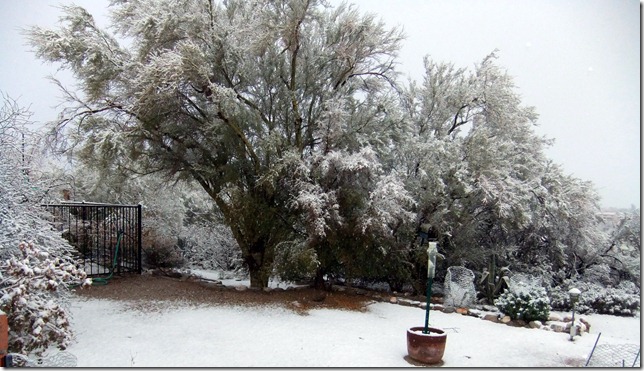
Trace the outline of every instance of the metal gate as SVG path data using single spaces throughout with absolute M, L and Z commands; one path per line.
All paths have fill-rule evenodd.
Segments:
M 123 205 L 80 202 L 62 202 L 64 203 L 42 205 L 51 215 L 51 222 L 55 229 L 61 232 L 62 236 L 76 249 L 77 255 L 84 265 L 85 272 L 90 276 L 95 276 L 107 274 L 141 273 L 142 233 L 142 205 Z

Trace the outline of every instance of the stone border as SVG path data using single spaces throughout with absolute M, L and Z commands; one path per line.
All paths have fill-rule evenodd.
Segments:
M 521 320 L 513 320 L 508 316 L 500 312 L 495 306 L 485 305 L 478 305 L 478 308 L 466 308 L 446 306 L 438 303 L 430 303 L 430 310 L 437 310 L 447 314 L 454 313 L 470 316 L 497 323 L 504 324 L 515 327 L 523 327 L 563 333 L 570 333 L 570 329 L 573 325 L 571 316 L 567 316 L 562 318 L 556 314 L 550 314 L 548 321 L 544 323 L 540 321 L 532 321 L 528 322 Z M 333 285 L 331 289 L 334 291 L 346 292 L 351 294 L 367 296 L 378 302 L 388 302 L 393 304 L 411 307 L 416 307 L 425 310 L 427 306 L 425 301 L 425 297 L 417 297 L 411 298 L 406 295 L 402 297 L 382 292 L 377 292 L 368 290 L 337 285 Z M 588 333 L 590 329 L 590 323 L 580 315 L 576 316 L 574 325 L 576 329 L 575 335 L 581 335 L 585 332 Z

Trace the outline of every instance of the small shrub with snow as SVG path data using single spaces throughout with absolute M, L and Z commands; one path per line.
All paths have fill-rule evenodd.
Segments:
M 600 284 L 593 282 L 575 281 L 567 280 L 561 285 L 550 289 L 550 295 L 552 307 L 558 310 L 567 311 L 572 309 L 569 297 L 568 290 L 572 287 L 576 287 L 582 292 L 578 302 L 576 303 L 575 310 L 581 313 L 590 313 L 634 316 L 640 309 L 640 290 L 633 282 L 627 281 L 623 281 L 616 287 L 606 287 Z
M 145 260 L 146 266 L 156 268 L 178 268 L 182 266 L 184 261 L 180 251 L 177 246 L 177 239 L 167 236 L 162 235 L 152 230 L 146 230 L 143 234 L 143 243 L 142 250 Z
M 39 355 L 49 346 L 54 345 L 61 349 L 65 349 L 69 344 L 73 335 L 70 326 L 70 314 L 60 299 L 66 295 L 68 285 L 79 285 L 83 287 L 91 284 L 91 280 L 87 278 L 86 273 L 78 269 L 72 260 L 53 256 L 49 253 L 38 248 L 32 243 L 23 242 L 19 244 L 20 255 L 13 256 L 1 263 L 2 279 L 0 286 L 0 309 L 8 315 L 9 331 L 9 352 L 26 354 L 33 353 Z
M 513 320 L 518 319 L 529 321 L 538 320 L 543 321 L 547 321 L 550 311 L 550 302 L 545 289 L 541 287 L 530 286 L 525 290 L 506 290 L 495 300 L 494 304 L 499 310 L 512 318 Z

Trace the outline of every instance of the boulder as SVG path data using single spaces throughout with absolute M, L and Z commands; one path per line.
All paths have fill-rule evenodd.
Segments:
M 499 321 L 499 316 L 496 314 L 488 313 L 483 316 L 483 320 L 492 321 L 490 322 L 498 323 Z
M 482 309 L 489 312 L 497 312 L 499 311 L 497 307 L 489 305 L 482 305 Z
M 467 314 L 471 316 L 479 318 L 482 317 L 483 313 L 479 310 L 478 309 L 474 309 L 470 308 Z
M 552 322 L 549 326 L 550 329 L 555 332 L 564 332 L 566 331 L 566 327 L 564 323 L 562 322 Z
M 506 315 L 504 316 L 500 319 L 501 324 L 502 323 L 507 324 L 511 322 L 511 317 Z
M 401 305 L 406 306 L 410 306 L 408 307 L 414 306 L 414 301 L 407 299 L 402 298 L 398 300 L 398 304 Z
M 559 322 L 563 321 L 562 320 L 561 316 L 558 316 L 560 315 L 554 313 L 550 313 L 548 319 L 548 321 Z
M 453 307 L 449 306 L 445 307 L 442 307 L 442 312 L 445 313 L 453 313 L 457 310 Z M 435 306 L 438 307 L 440 306 Z
M 398 298 L 396 296 L 392 296 L 391 298 L 390 296 L 389 302 L 393 304 L 397 304 L 398 302 Z
M 534 321 L 530 321 L 528 324 L 530 328 L 534 328 L 538 329 L 542 327 L 543 325 L 541 321 L 536 320 Z
M 458 307 L 457 309 L 456 307 L 456 312 L 463 315 L 467 315 L 468 313 L 468 308 Z
M 511 320 L 511 321 L 507 323 L 507 325 L 515 327 L 525 327 L 527 326 L 527 322 L 525 320 L 519 319 L 514 319 L 516 320 Z
M 582 318 L 581 317 L 579 321 L 584 324 L 586 328 L 586 332 L 590 332 L 590 329 L 591 325 L 585 320 L 587 319 Z

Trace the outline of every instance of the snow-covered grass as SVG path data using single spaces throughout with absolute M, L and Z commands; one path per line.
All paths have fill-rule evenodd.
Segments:
M 326 366 L 353 367 L 400 367 L 411 366 L 406 360 L 406 329 L 413 326 L 423 326 L 424 310 L 385 303 L 371 303 L 365 313 L 330 309 L 311 310 L 308 315 L 300 315 L 282 307 L 195 306 L 190 304 L 152 303 L 156 310 L 136 310 L 124 302 L 77 298 L 72 301 L 73 325 L 77 333 L 77 341 L 67 350 L 77 357 L 79 367 L 123 367 L 134 366 L 157 367 L 253 367 L 321 367 Z M 583 365 L 600 331 L 600 343 L 640 343 L 640 318 L 594 315 L 584 316 L 591 324 L 591 333 L 576 338 L 571 342 L 568 334 L 532 329 L 511 327 L 468 316 L 431 311 L 430 322 L 434 326 L 443 328 L 448 334 L 443 366 L 450 367 L 558 367 Z

